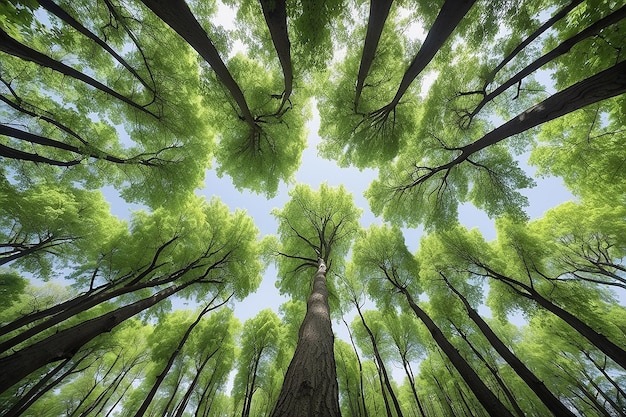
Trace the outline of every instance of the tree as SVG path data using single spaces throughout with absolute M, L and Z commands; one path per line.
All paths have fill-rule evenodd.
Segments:
M 306 314 L 299 329 L 297 346 L 285 376 L 282 388 L 271 416 L 289 415 L 340 416 L 336 370 L 333 346 L 334 336 L 332 332 L 328 287 L 326 281 L 327 267 L 340 268 L 357 228 L 359 212 L 354 206 L 350 195 L 341 187 L 334 189 L 322 184 L 316 193 L 307 186 L 298 186 L 290 193 L 291 199 L 282 210 L 273 212 L 279 220 L 280 245 L 277 249 L 280 285 L 283 292 L 287 292 L 298 299 L 302 299 L 303 289 L 309 287 L 300 283 L 302 272 L 312 268 L 316 268 L 307 302 Z

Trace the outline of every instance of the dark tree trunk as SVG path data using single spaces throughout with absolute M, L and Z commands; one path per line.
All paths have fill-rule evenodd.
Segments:
M 79 350 L 83 346 L 101 334 L 109 332 L 120 323 L 176 293 L 194 282 L 190 281 L 179 286 L 173 285 L 151 296 L 98 317 L 91 319 L 59 332 L 3 358 L 0 358 L 0 367 L 3 371 L 0 375 L 0 394 L 28 375 L 46 364 L 73 357 Z
M 370 9 L 367 26 L 367 30 L 357 78 L 355 98 L 354 111 L 358 112 L 358 105 L 367 75 L 374 59 L 378 44 L 387 18 L 392 4 L 393 0 L 370 0 Z
M 614 66 L 552 95 L 538 104 L 532 107 L 488 133 L 476 141 L 457 149 L 461 153 L 448 163 L 428 170 L 425 174 L 418 177 L 411 183 L 396 187 L 396 192 L 409 189 L 423 183 L 440 171 L 448 171 L 467 160 L 475 153 L 512 136 L 523 132 L 541 124 L 547 122 L 591 104 L 617 96 L 626 92 L 626 61 L 622 61 Z
M 398 417 L 403 417 L 398 400 L 392 388 L 384 362 L 380 355 L 376 341 L 373 333 L 365 321 L 358 303 L 355 303 L 361 321 L 371 341 L 376 361 L 381 375 L 383 386 L 381 387 L 383 395 L 385 395 L 385 387 L 390 394 L 397 416 Z M 390 409 L 387 414 L 391 417 Z
M 102 48 L 106 51 L 118 62 L 125 68 L 145 87 L 152 92 L 155 90 L 137 73 L 133 67 L 129 64 L 103 40 L 84 26 L 70 15 L 62 8 L 51 0 L 38 0 L 38 3 L 49 12 L 53 14 L 83 35 L 97 43 Z
M 299 331 L 298 341 L 294 355 L 286 373 L 281 391 L 271 417 L 337 417 L 341 415 L 339 406 L 338 393 L 338 387 L 334 354 L 334 342 L 326 282 L 326 266 L 323 260 L 319 258 L 317 271 L 313 278 L 313 284 L 312 291 L 307 302 L 307 310 Z
M 278 56 L 282 69 L 284 81 L 284 90 L 282 94 L 282 99 L 276 115 L 280 115 L 291 95 L 293 88 L 293 70 L 290 50 L 291 44 L 288 36 L 287 23 L 286 0 L 260 0 L 265 20 L 271 35 L 272 41 Z
M 392 101 L 382 109 L 386 114 L 395 108 L 411 84 L 428 64 L 446 41 L 475 2 L 475 0 L 446 0 L 428 33 L 420 49 L 408 68 L 405 73 L 398 89 Z
M 27 61 L 32 62 L 44 67 L 49 68 L 62 74 L 80 81 L 91 86 L 96 89 L 116 98 L 134 108 L 158 118 L 158 116 L 137 103 L 85 74 L 27 46 L 19 42 L 7 34 L 4 30 L 0 29 L 0 50 L 6 53 Z
M 513 415 L 485 384 L 458 351 L 447 339 L 428 314 L 417 305 L 406 288 L 400 287 L 399 289 L 404 295 L 409 305 L 416 315 L 425 325 L 431 334 L 437 344 L 449 359 L 478 400 L 492 417 L 513 417 Z
M 142 2 L 186 41 L 200 54 L 211 67 L 219 79 L 228 90 L 242 113 L 241 115 L 251 128 L 256 129 L 256 123 L 243 94 L 239 86 L 232 76 L 218 52 L 212 41 L 195 17 L 184 0 L 142 0 Z
M 490 93 L 485 95 L 481 101 L 472 112 L 467 115 L 469 122 L 488 103 L 514 85 L 519 83 L 526 77 L 549 62 L 570 51 L 571 48 L 581 41 L 597 34 L 605 28 L 618 22 L 626 17 L 626 5 L 607 16 L 597 21 L 579 33 L 564 41 L 551 51 L 540 57 L 503 83 Z
M 585 0 L 573 0 L 572 2 L 565 6 L 554 15 L 551 18 L 538 28 L 507 55 L 489 74 L 486 78 L 484 90 L 486 90 L 487 86 L 494 80 L 496 74 L 509 62 L 526 47 L 557 22 L 565 16 L 578 5 L 582 3 Z
M 527 368 L 521 360 L 512 352 L 508 348 L 500 338 L 495 334 L 491 328 L 482 318 L 475 309 L 472 308 L 468 301 L 457 289 L 453 287 L 449 281 L 444 275 L 440 273 L 448 288 L 456 294 L 462 302 L 470 318 L 476 325 L 495 350 L 507 363 L 537 396 L 548 409 L 552 412 L 554 416 L 563 417 L 576 417 L 544 384 L 531 370 Z
M 196 371 L 196 373 L 192 381 L 189 385 L 186 392 L 177 407 L 176 413 L 174 417 L 182 417 L 186 407 L 198 383 L 201 374 L 208 362 L 215 354 L 219 349 L 218 349 L 209 354 L 203 361 Z
M 492 278 L 506 284 L 520 295 L 532 300 L 564 321 L 584 337 L 597 348 L 623 368 L 626 369 L 626 351 L 603 335 L 597 332 L 592 328 L 573 314 L 560 307 L 544 297 L 532 287 L 511 278 L 502 275 L 488 268 L 482 266 Z M 626 80 L 626 71 L 623 78 Z

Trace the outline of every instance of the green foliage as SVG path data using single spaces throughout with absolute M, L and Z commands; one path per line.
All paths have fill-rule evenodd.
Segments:
M 309 285 L 302 282 L 309 283 L 314 270 L 308 267 L 317 268 L 317 258 L 321 257 L 329 268 L 337 272 L 343 269 L 344 261 L 357 230 L 360 210 L 355 207 L 351 196 L 343 186 L 333 188 L 323 183 L 316 192 L 306 185 L 298 185 L 289 192 L 291 198 L 281 210 L 276 209 L 272 212 L 279 222 L 278 232 L 280 244 L 276 251 L 278 267 L 278 275 L 277 286 L 282 293 L 286 293 L 298 300 L 306 300 L 309 293 Z M 334 292 L 331 280 L 328 291 Z

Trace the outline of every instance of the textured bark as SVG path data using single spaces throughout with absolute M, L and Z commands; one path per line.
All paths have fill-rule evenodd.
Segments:
M 357 79 L 354 110 L 356 112 L 365 81 L 373 61 L 382 32 L 392 4 L 393 0 L 370 0 L 370 9 L 367 26 L 367 30 L 362 53 Z
M 341 417 L 338 398 L 338 386 L 334 353 L 334 338 L 330 316 L 330 309 L 326 284 L 326 266 L 323 260 L 319 258 L 317 271 L 313 278 L 313 287 L 307 303 L 307 310 L 299 331 L 298 341 L 294 355 L 285 376 L 282 388 L 271 417 Z
M 482 318 L 475 309 L 473 309 L 465 297 L 449 283 L 446 277 L 442 275 L 447 286 L 457 295 L 464 305 L 469 317 L 474 322 L 485 337 L 496 351 L 518 375 L 554 415 L 560 417 L 573 417 L 575 416 L 543 383 L 531 370 L 527 368 L 521 360 L 512 352 L 508 348 L 500 338 L 495 334 L 491 328 Z

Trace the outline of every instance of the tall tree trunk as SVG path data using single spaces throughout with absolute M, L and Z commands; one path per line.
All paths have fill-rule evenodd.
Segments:
M 561 9 L 542 25 L 538 28 L 507 55 L 488 75 L 485 81 L 485 90 L 495 77 L 496 74 L 509 62 L 527 46 L 533 41 L 550 28 L 558 21 L 564 17 L 578 5 L 582 3 L 585 0 L 574 0 Z
M 512 136 L 594 103 L 614 97 L 626 92 L 626 61 L 623 61 L 607 69 L 554 94 L 493 130 L 474 142 L 459 148 L 460 154 L 446 164 L 429 169 L 427 173 L 418 177 L 412 182 L 395 188 L 396 192 L 407 190 L 423 183 L 440 171 L 448 171 L 467 160 L 473 154 Z
M 469 303 L 467 299 L 454 287 L 444 275 L 440 273 L 444 281 L 450 290 L 454 292 L 462 302 L 470 318 L 477 326 L 482 333 L 496 351 L 537 396 L 548 409 L 552 412 L 554 416 L 563 417 L 576 417 L 544 384 L 531 370 L 527 368 L 521 360 L 512 352 L 508 348 L 504 343 L 478 313 Z
M 406 288 L 399 287 L 400 292 L 404 295 L 409 305 L 416 315 L 425 325 L 431 334 L 436 343 L 446 355 L 482 405 L 491 417 L 513 417 L 513 415 L 485 384 L 458 351 L 447 339 L 428 314 L 417 305 Z
M 200 322 L 203 316 L 209 312 L 225 304 L 231 298 L 229 297 L 223 302 L 215 306 L 211 306 L 216 297 L 214 297 L 200 312 L 194 322 L 189 326 L 175 349 L 171 354 L 164 368 L 158 376 L 150 391 L 135 414 L 135 417 L 140 417 L 144 415 L 147 409 L 157 392 L 161 384 L 165 379 L 175 360 L 182 350 L 183 347 L 193 330 Z
M 418 394 L 415 385 L 415 380 L 414 375 L 409 362 L 404 355 L 402 357 L 403 367 L 408 378 L 412 393 L 416 402 L 416 404 L 420 413 L 420 417 L 426 417 L 426 413 Z
M 129 318 L 155 305 L 159 302 L 191 285 L 194 281 L 190 281 L 179 286 L 172 285 L 151 296 L 103 315 L 83 322 L 70 328 L 61 331 L 6 357 L 0 359 L 0 368 L 2 372 L 0 376 L 0 394 L 28 375 L 46 364 L 73 357 L 79 350 L 83 346 L 101 334 L 109 332 L 115 327 Z
M 132 107 L 150 115 L 158 119 L 157 115 L 153 113 L 145 107 L 135 102 L 89 76 L 25 45 L 13 38 L 0 28 L 0 50 L 6 53 L 17 57 L 26 61 L 32 62 L 44 67 L 49 68 L 62 74 L 80 81 L 91 86 L 96 89 L 118 99 Z
M 562 42 L 555 48 L 534 61 L 488 94 L 485 95 L 481 101 L 467 117 L 471 120 L 485 105 L 514 85 L 519 83 L 526 77 L 549 62 L 570 51 L 573 46 L 585 39 L 598 34 L 602 30 L 607 27 L 618 22 L 626 17 L 626 6 L 624 6 L 607 16 L 597 21 L 577 34 Z
M 370 0 L 370 8 L 367 26 L 367 30 L 362 53 L 357 80 L 354 105 L 354 112 L 358 112 L 358 105 L 367 75 L 374 59 L 378 44 L 393 1 L 394 0 Z
M 284 81 L 284 90 L 282 94 L 282 99 L 278 109 L 275 115 L 280 115 L 291 95 L 293 88 L 293 70 L 290 49 L 291 44 L 288 36 L 287 23 L 286 0 L 260 0 L 265 20 L 270 32 L 271 38 L 279 59 L 282 69 Z
M 184 0 L 142 0 L 142 2 L 186 41 L 200 54 L 211 67 L 223 85 L 227 88 L 241 112 L 243 118 L 252 129 L 256 129 L 256 123 L 246 101 L 242 91 L 223 61 L 212 41 L 195 17 Z
M 395 95 L 391 102 L 376 112 L 382 112 L 389 114 L 397 105 L 411 84 L 428 64 L 446 41 L 475 2 L 475 0 L 446 0 L 428 33 L 420 49 L 406 71 Z
M 392 388 L 384 362 L 381 356 L 373 333 L 365 321 L 358 303 L 355 303 L 359 316 L 372 344 L 374 355 L 380 371 L 383 385 L 381 387 L 383 395 L 385 395 L 385 387 L 390 394 L 396 412 L 398 417 L 403 417 L 398 400 Z M 387 414 L 391 417 L 390 409 Z
M 196 373 L 192 381 L 189 385 L 186 391 L 177 408 L 176 413 L 174 417 L 182 417 L 186 407 L 198 383 L 201 374 L 210 359 L 218 352 L 219 348 L 208 355 L 203 361 L 196 371 Z
M 359 413 L 359 417 L 369 417 L 365 401 L 365 395 L 363 373 L 363 367 L 352 333 L 348 324 L 342 316 L 342 319 L 347 329 L 352 347 L 354 352 L 357 359 L 359 370 L 359 394 L 360 400 L 359 409 L 363 411 Z
M 154 88 L 147 83 L 135 70 L 131 65 L 108 45 L 105 41 L 101 39 L 94 33 L 85 27 L 62 8 L 51 0 L 38 0 L 38 2 L 42 7 L 85 36 L 95 42 L 106 51 L 119 63 L 131 73 L 145 88 L 154 93 Z
M 294 355 L 286 373 L 282 387 L 271 417 L 337 417 L 341 415 L 339 406 L 338 393 L 338 386 L 334 353 L 334 342 L 326 282 L 326 265 L 321 257 L 318 261 L 318 269 L 313 278 L 313 284 L 312 291 L 307 302 L 307 310 L 299 331 L 298 341 Z
M 564 321 L 583 336 L 597 348 L 623 368 L 626 369 L 626 351 L 603 335 L 599 333 L 576 316 L 548 300 L 532 287 L 511 278 L 502 275 L 489 268 L 482 266 L 492 278 L 502 282 L 506 284 L 520 295 L 532 300 Z M 626 71 L 623 76 L 626 82 Z

